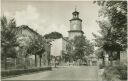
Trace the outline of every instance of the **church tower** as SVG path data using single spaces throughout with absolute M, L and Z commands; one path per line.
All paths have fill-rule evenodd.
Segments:
M 69 39 L 72 40 L 70 39 L 74 39 L 75 36 L 80 36 L 84 34 L 84 32 L 82 30 L 82 21 L 79 17 L 79 12 L 76 11 L 76 8 L 75 11 L 72 13 L 73 17 L 70 21 L 70 31 L 68 31 L 69 35 Z

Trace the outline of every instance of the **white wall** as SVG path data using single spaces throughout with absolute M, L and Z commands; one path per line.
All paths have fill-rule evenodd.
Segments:
M 62 38 L 58 39 L 56 39 L 50 43 L 52 44 L 51 47 L 51 55 L 56 56 L 60 56 L 62 52 Z

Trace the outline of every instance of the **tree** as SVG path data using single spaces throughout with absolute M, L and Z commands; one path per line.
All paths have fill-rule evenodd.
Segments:
M 16 26 L 16 24 L 15 19 L 12 19 L 8 21 L 6 17 L 4 15 L 1 19 L 1 43 L 2 53 L 1 51 L 2 60 L 4 58 L 5 65 L 5 69 L 7 69 L 7 65 L 6 62 L 7 58 L 16 58 L 17 57 L 17 53 L 16 52 L 15 47 L 19 45 L 18 44 L 15 33 L 14 29 Z
M 40 67 L 41 65 L 42 54 L 45 52 L 44 43 L 44 42 L 42 38 L 43 37 L 38 36 L 40 37 L 36 38 L 35 37 L 31 39 L 31 41 L 27 50 L 27 53 L 30 54 L 35 55 L 35 65 L 37 68 L 37 55 L 39 55 L 40 59 Z
M 58 39 L 63 37 L 63 35 L 61 33 L 57 32 L 52 32 L 48 34 L 46 34 L 43 36 L 47 39 Z
M 97 47 L 101 47 L 108 52 L 109 52 L 109 57 L 111 62 L 114 59 L 120 59 L 120 51 L 125 51 L 127 47 L 127 1 L 96 1 L 96 2 L 101 8 L 101 10 L 99 12 L 99 17 L 107 18 L 107 21 L 99 20 L 98 23 L 101 29 L 101 34 L 100 32 L 101 36 L 94 35 L 96 39 L 95 40 L 97 44 L 98 45 L 100 45 Z M 115 56 L 113 53 L 115 50 L 117 53 Z
M 38 51 L 35 53 L 39 56 L 40 60 L 40 66 L 41 68 L 41 63 L 42 55 L 45 51 L 45 49 L 44 45 L 45 47 L 44 43 L 46 43 L 40 34 L 40 38 L 39 36 L 38 40 L 40 43 L 39 47 L 40 47 Z
M 74 61 L 73 60 L 73 46 L 71 42 L 67 44 L 66 45 L 67 55 L 66 53 L 67 58 L 64 58 L 70 62 Z
M 88 40 L 83 36 L 77 36 L 74 38 L 74 42 L 73 42 L 75 50 L 74 48 L 74 57 L 76 60 L 79 59 L 83 60 L 83 57 L 86 56 L 87 56 L 93 53 L 94 52 L 94 48 L 91 42 Z
M 33 55 L 35 55 L 35 66 L 37 66 L 37 54 L 39 56 L 40 62 L 40 67 L 41 65 L 42 54 L 43 54 L 45 50 L 44 45 L 45 47 L 44 43 L 46 43 L 45 39 L 39 34 L 37 32 L 30 28 L 26 25 L 20 25 L 22 26 L 18 27 L 19 28 L 17 32 L 18 32 L 18 41 L 20 44 L 19 48 L 20 46 L 20 52 L 21 52 L 24 59 L 25 59 L 25 63 L 28 63 L 26 61 L 28 60 L 28 56 Z M 24 29 L 28 31 L 28 33 L 31 33 L 29 34 L 24 33 L 23 30 L 24 32 Z M 20 33 L 23 35 L 20 35 L 19 31 L 23 32 L 23 33 Z M 24 65 L 27 66 L 27 64 Z
M 102 48 L 97 48 L 99 49 L 95 50 L 95 53 L 98 58 L 102 59 L 102 66 L 105 66 L 105 56 L 104 51 L 106 51 Z

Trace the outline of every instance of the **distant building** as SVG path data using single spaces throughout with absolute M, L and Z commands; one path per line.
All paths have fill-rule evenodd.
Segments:
M 56 56 L 62 56 L 62 52 L 63 53 L 67 54 L 67 49 L 66 48 L 67 44 L 68 44 L 72 43 L 68 40 L 64 38 L 59 38 L 61 39 L 55 39 L 50 43 L 52 44 L 51 49 L 51 55 Z
M 69 35 L 69 40 L 74 39 L 75 36 L 80 36 L 84 34 L 84 32 L 82 30 L 82 21 L 79 17 L 79 12 L 77 12 L 76 10 L 72 13 L 73 17 L 70 21 L 70 31 L 68 31 Z
M 66 61 L 66 57 L 64 57 L 68 55 L 67 45 L 71 45 L 71 43 L 68 39 L 67 41 L 67 37 L 64 38 L 62 38 L 51 40 L 53 41 L 49 43 L 53 44 L 51 46 L 51 54 L 52 56 L 57 58 L 58 59 L 58 63 L 64 65 L 62 64 L 66 62 L 65 59 Z M 54 64 L 55 60 L 55 58 L 52 58 L 52 62 L 51 60 L 52 64 Z

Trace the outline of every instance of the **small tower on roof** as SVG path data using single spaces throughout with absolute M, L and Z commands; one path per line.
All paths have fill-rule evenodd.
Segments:
M 73 18 L 79 18 L 79 11 L 78 13 L 75 6 L 75 11 L 71 14 L 73 14 Z
M 70 21 L 70 31 L 68 31 L 69 35 L 69 39 L 74 39 L 75 36 L 79 36 L 84 34 L 84 32 L 82 30 L 82 21 L 79 17 L 79 13 L 76 9 L 76 8 L 75 6 L 75 11 L 72 13 L 73 17 Z

